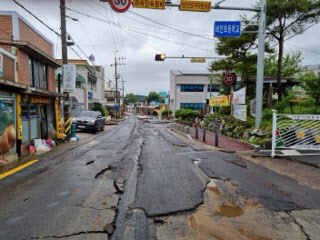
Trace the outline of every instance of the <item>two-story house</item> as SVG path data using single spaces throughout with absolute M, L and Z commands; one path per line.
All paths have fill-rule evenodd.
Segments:
M 17 153 L 20 155 L 22 149 L 26 149 L 33 139 L 40 138 L 44 139 L 52 137 L 49 130 L 53 127 L 61 133 L 60 115 L 59 117 L 60 98 L 64 97 L 56 92 L 54 73 L 56 68 L 61 66 L 54 58 L 53 53 L 53 43 L 49 40 L 20 15 L 16 12 L 12 11 L 0 11 L 0 114 L 0 157 L 6 161 L 9 157 L 6 155 Z

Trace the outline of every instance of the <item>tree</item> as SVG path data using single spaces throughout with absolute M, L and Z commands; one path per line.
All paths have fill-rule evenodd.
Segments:
M 314 72 L 310 71 L 309 72 L 301 74 L 300 75 L 299 79 L 302 83 L 302 85 L 304 89 L 306 92 L 306 94 L 315 99 L 315 114 L 317 111 L 317 107 L 319 106 L 320 100 L 320 71 L 317 76 Z
M 267 18 L 266 22 L 267 34 L 271 37 L 278 42 L 278 50 L 277 69 L 276 78 L 277 76 L 278 99 L 282 100 L 283 90 L 281 83 L 282 67 L 283 57 L 283 53 L 285 37 L 291 34 L 297 34 L 302 33 L 305 27 L 317 21 L 320 17 L 320 0 L 297 0 L 299 1 L 291 0 L 267 0 Z
M 301 64 L 302 60 L 300 52 L 290 54 L 286 54 L 283 59 L 281 77 L 293 77 L 301 71 Z M 277 59 L 275 54 L 274 54 L 267 56 L 265 59 L 265 76 L 268 77 L 275 77 L 277 74 Z
M 255 76 L 256 70 L 256 65 L 257 59 L 256 54 L 252 54 L 250 51 L 255 47 L 255 42 L 257 38 L 257 33 L 252 33 L 248 34 L 243 34 L 238 38 L 220 38 L 216 45 L 216 50 L 218 54 L 226 56 L 226 58 L 211 63 L 211 66 L 208 68 L 212 71 L 216 71 L 223 70 L 228 72 L 235 71 L 241 75 L 244 83 L 245 82 L 248 86 L 249 80 L 251 77 Z M 251 22 L 243 17 L 242 23 L 249 26 L 244 27 L 244 31 L 257 31 L 257 26 L 247 25 Z
M 148 102 L 154 101 L 160 99 L 160 95 L 158 93 L 154 92 L 149 92 L 148 96 L 147 97 Z
M 124 99 L 124 102 L 126 105 L 130 103 L 134 103 L 138 101 L 138 98 L 132 93 L 130 93 L 126 95 Z

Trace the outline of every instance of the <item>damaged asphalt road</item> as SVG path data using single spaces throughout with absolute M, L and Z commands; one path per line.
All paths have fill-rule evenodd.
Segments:
M 234 154 L 212 151 L 200 151 L 173 136 L 167 128 L 167 124 L 152 120 L 144 121 L 131 117 L 111 131 L 103 134 L 90 142 L 46 164 L 44 159 L 38 166 L 47 166 L 40 169 L 30 168 L 27 177 L 22 171 L 17 176 L 0 183 L 0 222 L 0 239 L 107 239 L 149 239 L 306 239 L 319 239 L 320 219 L 319 215 L 320 201 L 320 192 L 300 185 L 292 179 L 278 174 L 261 166 L 245 160 Z

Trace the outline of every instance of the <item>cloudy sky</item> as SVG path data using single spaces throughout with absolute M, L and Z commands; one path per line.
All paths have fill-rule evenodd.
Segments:
M 94 54 L 96 58 L 96 65 L 104 65 L 107 79 L 114 80 L 114 68 L 110 66 L 114 61 L 114 54 L 126 60 L 121 60 L 125 65 L 119 67 L 120 73 L 125 81 L 126 92 L 133 92 L 137 94 L 146 94 L 150 91 L 168 91 L 170 82 L 170 70 L 206 70 L 208 63 L 202 64 L 195 64 L 186 59 L 168 59 L 164 62 L 154 62 L 155 53 L 164 53 L 168 56 L 217 56 L 214 49 L 216 39 L 213 38 L 213 25 L 215 20 L 239 20 L 241 15 L 253 16 L 251 12 L 218 10 L 213 10 L 209 13 L 182 12 L 175 8 L 169 8 L 162 10 L 141 9 L 131 7 L 127 13 L 115 13 L 110 7 L 108 3 L 104 3 L 97 0 L 66 0 L 67 8 L 104 20 L 104 21 L 85 16 L 67 9 L 67 16 L 79 19 L 79 21 L 67 20 L 67 30 L 86 55 L 76 48 L 75 49 L 82 58 Z M 304 64 L 320 64 L 320 49 L 319 40 L 320 23 L 307 31 L 303 34 L 286 41 L 285 52 L 301 51 Z M 59 0 L 16 0 L 23 5 L 56 31 L 60 31 Z M 0 0 L 0 9 L 18 12 L 55 44 L 55 58 L 61 58 L 61 45 L 60 40 L 56 35 L 21 8 L 10 0 Z M 222 6 L 250 7 L 255 4 L 256 0 L 226 0 Z M 79 58 L 74 52 L 69 49 L 69 58 Z M 177 31 L 171 28 L 180 29 Z M 214 3 L 219 1 L 213 0 Z

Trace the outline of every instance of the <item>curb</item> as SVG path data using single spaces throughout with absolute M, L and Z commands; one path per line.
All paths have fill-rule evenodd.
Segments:
M 202 144 L 209 147 L 219 151 L 227 152 L 231 153 L 231 152 L 235 153 L 236 152 L 255 151 L 259 150 L 262 148 L 259 146 L 255 145 L 242 141 L 225 136 L 223 136 L 223 137 L 231 139 L 234 141 L 236 141 L 247 144 L 249 146 L 253 148 L 249 150 L 230 150 L 219 147 L 212 146 L 192 138 L 190 135 L 183 132 L 174 128 L 175 127 L 169 126 L 168 126 L 171 130 L 182 136 L 191 140 L 191 139 L 196 142 L 200 144 Z

